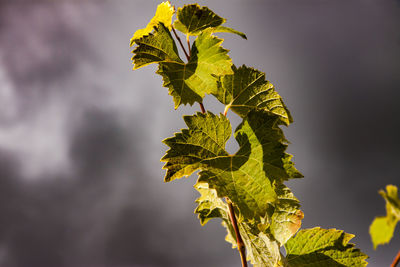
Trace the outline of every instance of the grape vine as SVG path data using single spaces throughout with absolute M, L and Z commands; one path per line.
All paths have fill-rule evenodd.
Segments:
M 246 34 L 225 26 L 226 20 L 209 9 L 195 4 L 189 4 L 177 9 L 167 1 L 158 5 L 155 15 L 144 29 L 136 30 L 129 44 L 134 47 L 132 60 L 135 70 L 155 62 L 158 66 L 156 73 L 162 76 L 164 87 L 168 88 L 176 110 L 181 105 L 199 103 L 201 112 L 183 117 L 187 128 L 162 141 L 170 148 L 161 160 L 165 165 L 166 174 L 164 180 L 169 182 L 198 172 L 198 178 L 194 187 L 201 195 L 196 201 L 198 205 L 195 211 L 198 215 L 201 224 L 205 225 L 209 220 L 219 218 L 227 231 L 226 240 L 239 250 L 243 266 L 247 266 L 248 261 L 254 266 L 272 267 L 279 266 L 293 267 L 302 266 L 367 266 L 367 256 L 349 242 L 354 236 L 340 230 L 315 228 L 300 230 L 303 217 L 299 201 L 283 182 L 304 176 L 295 168 L 291 155 L 285 152 L 288 144 L 281 127 L 290 125 L 293 121 L 289 111 L 272 83 L 266 80 L 263 72 L 244 65 L 237 67 L 233 64 L 227 50 L 222 47 L 223 40 L 214 34 L 221 32 L 232 33 L 246 39 Z M 227 115 L 230 110 L 241 117 L 242 121 L 233 134 L 240 148 L 233 156 L 226 151 L 225 146 L 232 133 L 231 124 Z M 205 109 L 203 99 L 206 94 L 213 95 L 224 105 L 223 113 L 216 115 Z M 185 55 L 184 60 L 180 57 L 177 43 Z M 183 34 L 186 38 L 186 43 L 179 37 Z M 286 250 L 285 256 L 281 251 L 281 246 Z M 194 36 L 194 42 L 190 42 L 190 36 Z

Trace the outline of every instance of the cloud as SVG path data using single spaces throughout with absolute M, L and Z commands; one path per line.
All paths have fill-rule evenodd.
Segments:
M 23 170 L 27 178 L 38 177 L 48 172 L 56 172 L 70 167 L 68 156 L 68 129 L 71 113 L 79 111 L 83 106 L 77 106 L 71 111 L 74 99 L 70 97 L 72 90 L 79 90 L 79 80 L 72 89 L 67 81 L 75 78 L 77 66 L 83 62 L 95 62 L 94 55 L 89 46 L 82 30 L 85 20 L 96 13 L 95 6 L 88 4 L 79 4 L 68 2 L 62 2 L 58 3 L 21 1 L 13 4 L 2 3 L 0 11 L 0 86 L 1 106 L 0 125 L 2 129 L 0 133 L 0 149 L 17 154 L 23 164 Z

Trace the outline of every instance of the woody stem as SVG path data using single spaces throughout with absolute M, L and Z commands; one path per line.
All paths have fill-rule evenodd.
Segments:
M 172 30 L 181 47 L 183 50 L 186 57 L 189 62 L 190 58 L 190 57 L 188 53 L 187 53 L 185 48 L 180 38 L 177 34 L 173 26 L 171 26 L 172 28 Z

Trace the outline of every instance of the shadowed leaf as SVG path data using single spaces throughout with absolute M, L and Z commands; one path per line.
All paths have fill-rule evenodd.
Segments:
M 212 11 L 207 7 L 202 7 L 197 4 L 191 4 L 177 9 L 177 19 L 174 23 L 174 27 L 185 34 L 192 35 L 199 35 L 203 30 L 210 29 L 214 32 L 223 32 L 236 34 L 240 36 L 245 39 L 247 39 L 246 35 L 243 33 L 228 27 L 220 26 L 226 22 L 226 20 L 219 16 Z
M 177 49 L 176 45 L 168 29 L 161 23 L 155 29 L 154 33 L 151 33 L 136 40 L 136 42 L 138 45 L 132 52 L 134 55 L 132 59 L 134 66 L 134 70 L 153 63 L 168 62 L 179 64 L 184 64 L 180 58 Z
M 186 34 L 193 35 L 198 35 L 204 30 L 208 28 L 213 28 L 219 26 L 227 21 L 216 14 L 207 7 L 201 7 L 197 4 L 191 4 L 177 9 L 177 19 L 174 23 L 174 27 L 180 31 Z

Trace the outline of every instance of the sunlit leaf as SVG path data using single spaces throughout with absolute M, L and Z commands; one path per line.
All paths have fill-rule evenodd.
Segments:
M 316 226 L 316 228 L 301 230 L 291 239 L 287 242 L 285 246 L 287 254 L 286 258 L 290 267 L 300 267 L 298 266 L 317 267 L 325 266 L 334 267 L 362 267 L 367 265 L 365 259 L 369 258 L 352 244 L 348 242 L 355 236 L 339 230 L 333 229 L 322 229 Z
M 289 188 L 282 184 L 277 187 L 276 191 L 278 195 L 278 199 L 274 206 L 274 211 L 271 220 L 270 229 L 271 233 L 278 242 L 282 245 L 286 243 L 299 229 L 301 226 L 301 220 L 303 219 L 304 215 L 300 209 L 300 205 L 297 199 L 290 190 Z
M 168 29 L 172 29 L 171 28 L 172 17 L 174 13 L 174 8 L 170 5 L 169 1 L 167 1 L 159 4 L 156 11 L 155 15 L 150 21 L 145 28 L 137 30 L 134 34 L 130 41 L 130 46 L 134 45 L 135 41 L 136 40 L 144 36 L 150 34 L 153 29 L 156 26 L 160 23 L 163 23 Z
M 400 219 L 400 200 L 398 196 L 398 190 L 396 186 L 392 185 L 386 185 L 386 193 L 384 190 L 380 190 L 379 193 L 386 201 L 386 216 L 376 217 L 372 223 L 369 230 L 370 235 L 373 243 L 374 249 L 376 249 L 378 245 L 388 244 L 392 238 L 397 224 Z
M 272 112 L 280 117 L 282 122 L 287 125 L 292 122 L 292 118 L 282 99 L 276 91 L 274 86 L 270 82 L 265 80 L 265 74 L 262 72 L 244 65 L 238 68 L 233 67 L 234 74 L 222 76 L 219 82 L 219 89 L 215 95 L 220 102 L 226 105 L 226 110 L 231 109 L 241 117 L 245 117 L 250 110 L 257 109 L 261 109 Z
M 272 267 L 277 266 L 282 259 L 279 248 L 279 244 L 273 238 L 271 234 L 259 231 L 255 225 L 252 225 L 246 222 L 240 221 L 238 225 L 240 233 L 246 248 L 247 260 L 251 262 L 254 266 Z M 222 224 L 227 230 L 226 241 L 232 244 L 232 249 L 237 247 L 236 235 L 232 224 L 229 218 L 227 204 L 217 197 L 216 190 L 208 188 L 207 183 L 197 183 L 195 187 L 202 195 L 195 201 L 199 203 L 199 205 L 194 212 L 199 213 L 199 218 L 203 226 L 209 219 L 218 218 L 222 218 Z
M 244 39 L 247 39 L 247 36 L 243 33 L 234 29 L 228 27 L 222 26 L 218 26 L 214 28 L 213 27 L 213 32 L 218 33 L 218 32 L 231 33 L 238 35 Z
M 165 180 L 169 181 L 189 175 L 197 170 L 201 170 L 199 180 L 208 183 L 211 188 L 215 188 L 219 197 L 228 197 L 238 207 L 245 218 L 252 218 L 265 215 L 269 204 L 277 199 L 274 185 L 291 178 L 285 167 L 284 160 L 287 155 L 284 151 L 286 147 L 284 135 L 278 127 L 279 116 L 259 111 L 252 111 L 244 120 L 235 131 L 235 137 L 240 147 L 236 154 L 230 155 L 225 149 L 225 145 L 231 134 L 231 127 L 227 118 L 223 116 L 217 116 L 211 113 L 203 114 L 199 113 L 195 116 L 184 116 L 188 129 L 184 129 L 173 137 L 167 139 L 163 142 L 171 147 L 161 161 L 167 162 L 164 166 L 167 171 Z
M 196 39 L 193 45 L 191 58 L 188 63 L 183 62 L 179 57 L 176 45 L 169 30 L 161 23 L 156 27 L 154 32 L 135 41 L 138 45 L 133 52 L 134 56 L 132 58 L 135 70 L 139 68 L 152 63 L 159 63 L 159 67 L 157 71 L 163 78 L 163 86 L 169 88 L 169 93 L 173 98 L 176 108 L 183 104 L 188 104 L 193 105 L 194 102 L 202 103 L 202 98 L 207 94 L 215 93 L 217 89 L 217 80 L 216 76 L 228 74 L 232 73 L 232 62 L 230 58 L 227 54 L 227 50 L 221 47 L 222 40 L 212 35 L 212 30 L 205 31 Z

